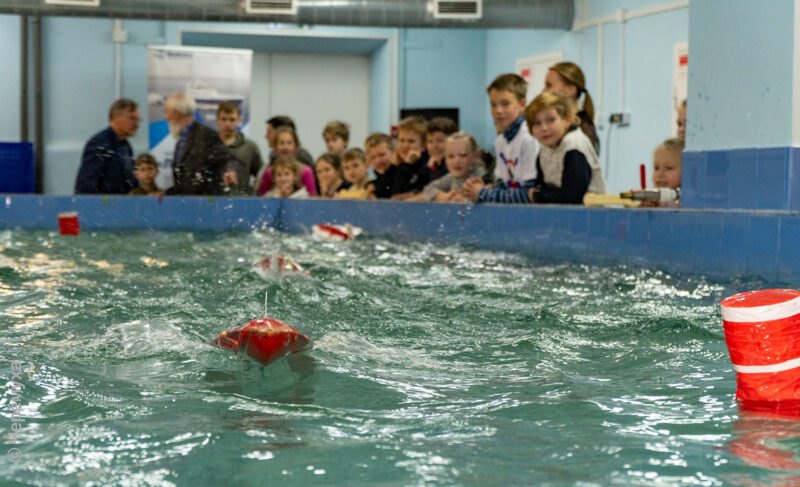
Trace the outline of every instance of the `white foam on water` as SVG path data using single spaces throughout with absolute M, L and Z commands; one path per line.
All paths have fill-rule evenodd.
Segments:
M 354 359 L 372 362 L 387 366 L 392 365 L 404 365 L 413 364 L 420 367 L 442 367 L 441 363 L 429 357 L 422 355 L 423 352 L 406 347 L 401 348 L 377 345 L 365 337 L 353 332 L 331 332 L 315 342 L 316 349 L 338 355 L 347 355 Z
M 211 343 L 201 337 L 196 337 L 170 322 L 135 320 L 111 325 L 105 331 L 87 339 L 79 340 L 80 346 L 76 346 L 76 339 L 62 342 L 62 346 L 51 344 L 49 351 L 54 357 L 80 360 L 81 357 L 91 357 L 94 364 L 100 356 L 115 362 L 160 357 L 171 353 L 180 354 L 190 360 L 196 359 L 197 355 L 212 347 Z
M 155 355 L 160 355 L 166 352 L 195 355 L 198 351 L 198 340 L 190 336 L 178 327 L 170 322 L 156 321 L 146 321 L 136 320 L 131 322 L 121 323 L 111 326 L 105 334 L 107 338 L 119 337 L 122 348 L 122 358 L 149 357 Z

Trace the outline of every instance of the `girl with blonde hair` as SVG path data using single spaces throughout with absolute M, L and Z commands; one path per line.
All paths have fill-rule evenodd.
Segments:
M 578 128 L 576 112 L 573 101 L 564 95 L 545 92 L 536 97 L 526 109 L 525 115 L 532 134 L 541 145 L 536 163 L 537 169 L 537 178 L 530 194 L 530 199 L 535 203 L 581 204 L 586 192 L 605 193 L 606 189 L 597 155 L 588 137 Z

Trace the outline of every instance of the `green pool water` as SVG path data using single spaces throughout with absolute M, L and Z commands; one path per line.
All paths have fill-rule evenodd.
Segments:
M 757 281 L 720 282 L 641 269 L 546 263 L 507 253 L 368 238 L 346 244 L 266 231 L 247 234 L 98 233 L 69 238 L 46 232 L 0 231 L 0 427 L 4 448 L 0 466 L 2 485 L 662 485 L 794 485 L 799 474 L 800 428 L 792 421 L 743 416 L 734 402 L 735 382 L 721 330 L 718 301 L 731 293 L 765 286 Z M 264 291 L 269 291 L 269 314 L 313 337 L 314 348 L 262 368 L 210 343 L 219 332 L 262 315 Z M 250 270 L 252 262 L 275 253 L 289 254 L 310 270 L 311 276 L 259 277 Z

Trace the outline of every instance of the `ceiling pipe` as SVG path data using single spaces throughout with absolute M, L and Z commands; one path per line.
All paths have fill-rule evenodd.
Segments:
M 295 0 L 298 6 L 297 15 L 280 15 L 246 14 L 243 0 L 156 0 L 144 2 L 140 0 L 101 0 L 99 7 L 51 5 L 46 5 L 42 2 L 21 2 L 17 0 L 0 0 L 0 12 L 23 15 L 83 16 L 123 19 L 148 19 L 194 21 L 223 21 L 317 25 L 438 28 L 447 27 L 470 28 L 544 28 L 568 30 L 572 27 L 574 19 L 574 1 L 554 0 L 484 0 L 482 6 L 483 18 L 476 20 L 433 19 L 433 0 Z

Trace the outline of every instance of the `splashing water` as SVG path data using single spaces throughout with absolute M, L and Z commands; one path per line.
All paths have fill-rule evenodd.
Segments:
M 793 459 L 800 446 L 794 422 L 740 417 L 732 396 L 736 386 L 723 339 L 717 303 L 724 295 L 765 285 L 750 281 L 713 282 L 701 277 L 673 276 L 658 271 L 541 262 L 510 254 L 417 243 L 402 245 L 371 237 L 352 242 L 318 241 L 309 236 L 262 232 L 249 234 L 97 233 L 67 239 L 45 232 L 0 232 L 1 431 L 8 453 L 0 464 L 0 476 L 12 482 L 51 485 L 276 485 L 451 485 L 699 485 L 792 483 L 798 474 Z M 261 316 L 264 293 L 269 292 L 269 314 L 315 338 L 315 348 L 263 368 L 210 344 L 219 332 Z M 311 278 L 281 274 L 262 279 L 250 270 L 251 263 L 280 251 L 309 269 Z

